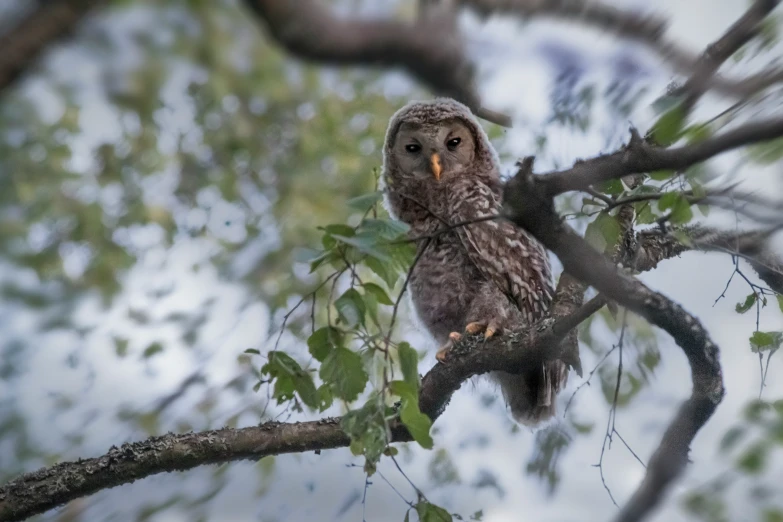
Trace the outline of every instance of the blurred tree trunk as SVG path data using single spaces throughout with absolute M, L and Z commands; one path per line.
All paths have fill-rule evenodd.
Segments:
M 70 33 L 92 8 L 104 3 L 106 0 L 41 0 L 29 3 L 34 5 L 23 5 L 29 0 L 23 0 L 19 9 L 27 11 L 22 17 L 21 21 L 13 25 L 0 36 L 0 93 L 13 84 L 33 65 L 40 54 L 55 41 Z

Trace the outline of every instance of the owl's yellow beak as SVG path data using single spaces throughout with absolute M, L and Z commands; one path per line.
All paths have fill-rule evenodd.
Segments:
M 437 153 L 433 153 L 431 157 L 431 169 L 437 181 L 439 182 L 442 170 L 440 157 Z

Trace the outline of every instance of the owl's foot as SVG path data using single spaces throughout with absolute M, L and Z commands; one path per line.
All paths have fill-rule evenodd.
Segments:
M 502 330 L 500 321 L 494 319 L 489 321 L 478 321 L 469 323 L 464 330 L 469 334 L 474 335 L 480 333 L 484 334 L 485 339 L 488 339 L 498 333 Z
M 449 335 L 449 339 L 444 346 L 440 348 L 436 354 L 436 360 L 442 363 L 445 363 L 449 350 L 453 347 L 453 343 L 461 340 L 462 336 L 459 332 L 451 332 Z

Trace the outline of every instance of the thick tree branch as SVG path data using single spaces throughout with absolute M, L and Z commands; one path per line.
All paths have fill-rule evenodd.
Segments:
M 290 2 L 283 0 L 245 0 L 248 7 L 264 21 L 270 35 L 291 53 L 305 59 L 327 64 L 350 65 L 365 65 L 402 68 L 439 94 L 452 97 L 468 105 L 477 116 L 504 126 L 512 125 L 508 117 L 482 107 L 473 80 L 473 66 L 467 58 L 456 22 L 456 13 L 443 8 L 422 9 L 422 15 L 414 24 L 391 20 L 369 20 L 345 19 L 334 15 L 330 9 L 313 0 Z M 783 70 L 769 70 L 748 78 L 732 80 L 714 76 L 714 72 L 727 57 L 756 34 L 758 25 L 780 0 L 758 0 L 750 10 L 699 58 L 692 55 L 664 37 L 666 22 L 654 16 L 637 14 L 591 0 L 460 0 L 459 4 L 486 16 L 495 13 L 522 17 L 547 16 L 588 24 L 619 36 L 641 42 L 656 50 L 680 72 L 690 76 L 687 86 L 692 95 L 691 104 L 709 87 L 737 96 L 745 97 L 783 80 Z
M 617 520 L 624 522 L 640 520 L 658 505 L 668 487 L 682 472 L 688 460 L 689 447 L 697 432 L 711 416 L 722 399 L 724 391 L 718 349 L 700 323 L 684 309 L 661 294 L 651 290 L 638 280 L 618 270 L 612 262 L 591 247 L 559 218 L 554 209 L 552 196 L 541 190 L 541 186 L 536 184 L 532 170 L 533 158 L 528 158 L 520 163 L 519 173 L 507 184 L 504 194 L 504 209 L 510 219 L 530 232 L 560 259 L 566 271 L 594 287 L 608 297 L 668 332 L 683 350 L 691 367 L 693 386 L 691 397 L 684 403 L 666 431 L 658 448 L 650 460 L 646 477 L 632 498 L 621 511 Z
M 328 7 L 319 2 L 308 0 L 293 2 L 286 0 L 246 0 L 247 6 L 264 21 L 269 34 L 291 53 L 305 59 L 327 64 L 350 65 L 365 65 L 402 68 L 440 94 L 452 97 L 466 104 L 479 116 L 504 126 L 511 126 L 507 117 L 482 108 L 473 81 L 473 67 L 466 56 L 454 14 L 443 10 L 428 10 L 429 14 L 412 23 L 390 20 L 370 20 L 346 19 L 335 16 Z
M 55 41 L 73 30 L 88 12 L 92 8 L 105 2 L 101 0 L 53 0 L 45 2 L 38 2 L 36 7 L 15 27 L 0 37 L 0 91 L 7 88 L 34 64 L 39 54 Z
M 114 448 L 100 457 L 63 463 L 22 476 L 0 488 L 0 520 L 7 522 L 22 520 L 83 496 L 163 472 L 182 471 L 203 465 L 243 460 L 256 460 L 269 455 L 321 450 L 349 446 L 350 440 L 340 428 L 340 418 L 327 418 L 316 421 L 284 424 L 275 422 L 241 429 L 225 429 L 178 435 L 170 434 Z M 566 325 L 569 318 L 554 319 L 549 317 L 530 328 L 514 332 L 485 342 L 482 336 L 467 336 L 453 348 L 448 364 L 436 364 L 422 380 L 420 394 L 420 409 L 434 420 L 440 415 L 454 392 L 471 376 L 497 370 L 521 371 L 559 357 L 561 351 L 553 348 L 568 332 Z M 392 424 L 393 440 L 397 442 L 413 440 L 402 425 Z
M 701 142 L 679 147 L 663 148 L 651 144 L 641 139 L 634 132 L 629 143 L 616 152 L 579 162 L 569 169 L 561 171 L 547 173 L 536 177 L 535 183 L 543 196 L 552 197 L 568 191 L 585 190 L 595 184 L 633 174 L 638 174 L 667 169 L 676 170 L 684 169 L 728 151 L 742 146 L 783 137 L 783 118 L 776 118 L 751 122 Z

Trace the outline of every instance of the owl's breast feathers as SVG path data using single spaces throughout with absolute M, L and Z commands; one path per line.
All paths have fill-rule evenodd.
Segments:
M 470 260 L 484 277 L 498 286 L 500 290 L 512 300 L 523 313 L 527 322 L 531 323 L 543 316 L 551 303 L 553 290 L 550 264 L 545 250 L 542 245 L 524 231 L 506 220 L 498 219 L 477 222 L 455 227 L 455 231 Z M 450 219 L 451 223 L 463 223 L 499 214 L 501 209 L 499 194 L 477 179 L 466 178 L 456 182 L 449 194 Z

